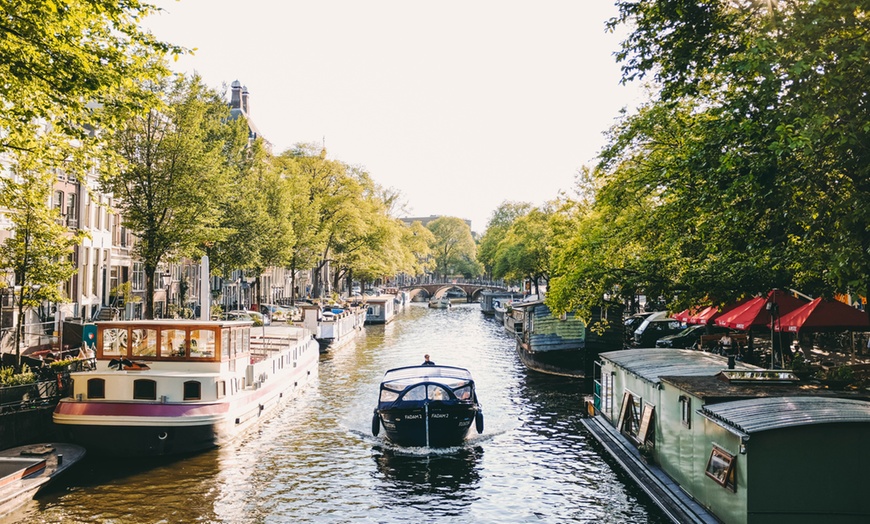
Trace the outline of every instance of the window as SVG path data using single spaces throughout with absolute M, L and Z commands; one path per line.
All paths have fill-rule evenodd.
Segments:
M 735 456 L 714 445 L 705 470 L 706 475 L 714 480 L 720 485 L 732 491 L 736 491 Z
M 681 421 L 684 427 L 691 429 L 691 398 L 682 394 L 679 398 L 681 414 Z
M 67 222 L 69 226 L 73 227 L 77 226 L 77 195 L 73 193 L 68 195 L 67 204 L 66 208 Z
M 617 426 L 620 432 L 633 437 L 637 437 L 640 427 L 642 398 L 637 396 L 627 390 L 623 395 L 623 400 L 618 419 Z
M 183 387 L 183 400 L 201 400 L 201 383 L 198 381 L 185 381 Z
M 154 380 L 142 379 L 136 379 L 133 384 L 133 398 L 141 400 L 156 400 L 156 383 Z
M 63 213 L 64 195 L 63 191 L 57 190 L 59 191 L 55 191 L 53 201 L 53 208 L 57 210 L 61 214 Z
M 120 328 L 109 328 L 102 331 L 103 346 L 102 349 L 102 355 L 107 356 L 127 356 L 127 330 Z
M 157 357 L 157 331 L 154 329 L 132 329 L 132 342 L 131 346 L 133 357 Z
M 87 380 L 87 397 L 90 399 L 105 399 L 105 380 L 101 378 L 95 378 Z
M 217 398 L 224 398 L 226 395 L 226 382 L 222 380 L 216 383 L 216 394 Z
M 196 358 L 213 358 L 215 353 L 215 331 L 208 329 L 197 329 L 191 330 L 190 343 L 190 356 Z
M 186 334 L 184 330 L 180 329 L 165 329 L 161 331 L 161 349 L 160 356 L 165 357 L 184 357 L 186 353 L 186 349 L 185 345 L 186 341 Z
M 134 262 L 133 266 L 132 281 L 132 291 L 145 291 L 145 277 L 144 264 L 141 262 Z

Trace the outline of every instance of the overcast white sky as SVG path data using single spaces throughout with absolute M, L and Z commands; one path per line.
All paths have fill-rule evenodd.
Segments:
M 364 167 L 379 184 L 401 191 L 411 216 L 448 215 L 472 220 L 472 229 L 482 233 L 493 211 L 504 201 L 524 201 L 539 205 L 573 186 L 574 175 L 582 165 L 591 165 L 604 142 L 602 133 L 614 123 L 620 109 L 637 105 L 637 88 L 619 86 L 619 69 L 613 58 L 620 37 L 605 33 L 604 22 L 617 12 L 610 0 L 467 0 L 463 1 L 363 0 L 153 0 L 167 11 L 146 20 L 145 25 L 161 39 L 196 50 L 194 55 L 181 58 L 173 67 L 179 72 L 198 72 L 213 88 L 239 80 L 250 91 L 251 117 L 277 154 L 299 142 L 326 142 L 329 158 Z

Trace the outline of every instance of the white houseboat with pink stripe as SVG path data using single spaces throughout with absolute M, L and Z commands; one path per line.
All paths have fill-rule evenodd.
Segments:
M 52 416 L 65 439 L 83 446 L 93 453 L 118 456 L 164 455 L 190 453 L 224 445 L 263 420 L 277 408 L 318 378 L 319 345 L 307 330 L 291 325 L 252 328 L 250 322 L 174 321 L 126 321 L 97 323 L 96 370 L 73 372 L 73 397 L 61 400 Z

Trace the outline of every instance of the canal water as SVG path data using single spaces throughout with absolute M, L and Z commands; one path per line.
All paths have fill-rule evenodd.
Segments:
M 495 321 L 483 317 L 477 304 L 464 304 L 438 311 L 416 304 L 389 325 L 367 327 L 362 338 L 321 358 L 319 383 L 256 430 L 227 447 L 180 459 L 85 460 L 15 516 L 20 522 L 107 523 L 171 523 L 424 522 L 525 523 L 530 522 L 663 523 L 669 520 L 615 465 L 579 423 L 582 395 L 578 381 L 528 372 L 517 357 L 513 341 Z M 479 436 L 473 428 L 465 446 L 443 450 L 400 449 L 371 434 L 371 419 L 380 379 L 387 368 L 420 363 L 427 352 L 435 363 L 469 368 L 474 376 L 485 415 L 485 430 Z

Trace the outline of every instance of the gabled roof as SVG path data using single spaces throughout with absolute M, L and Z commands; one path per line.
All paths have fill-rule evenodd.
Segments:
M 858 400 L 826 397 L 792 397 L 767 397 L 705 405 L 699 410 L 703 415 L 722 425 L 729 426 L 746 434 L 789 427 L 808 425 L 857 422 L 870 424 L 870 402 Z

